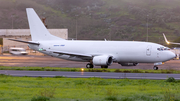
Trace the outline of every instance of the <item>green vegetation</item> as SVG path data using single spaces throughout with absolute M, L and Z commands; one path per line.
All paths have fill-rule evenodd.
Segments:
M 82 68 L 70 68 L 66 67 L 68 68 L 54 67 L 14 67 L 4 66 L 0 66 L 0 70 L 20 70 L 35 71 L 63 71 L 82 72 L 80 71 L 87 72 L 109 72 L 124 73 L 169 73 L 180 74 L 180 71 L 178 70 L 171 70 L 173 69 L 167 70 L 150 70 L 134 69 L 109 69 L 111 68 L 107 69 L 95 68 L 91 69 L 83 68 L 83 71 Z
M 112 79 L 90 78 L 46 78 L 38 77 L 34 78 L 30 77 L 13 77 L 4 75 L 0 75 L 0 100 L 5 101 L 60 101 L 141 101 L 179 101 L 180 99 L 179 93 L 180 85 L 180 81 L 176 80 L 175 82 L 166 82 L 166 80 L 146 80 L 142 79 L 138 80 L 122 79 Z
M 0 0 L 0 22 L 1 20 L 0 28 L 5 29 L 12 28 L 12 20 L 14 29 L 25 29 L 29 28 L 28 26 L 27 17 L 25 11 L 25 9 L 30 7 L 35 9 L 38 14 L 40 18 L 45 17 L 47 18 L 47 22 L 48 28 L 68 28 L 69 36 L 71 38 L 75 38 L 76 34 L 76 20 L 77 22 L 77 27 L 78 39 L 82 40 L 86 39 L 93 40 L 101 40 L 105 38 L 108 40 L 124 40 L 133 41 L 131 40 L 138 41 L 146 41 L 147 25 L 148 21 L 148 29 L 149 41 L 158 43 L 163 44 L 167 44 L 162 40 L 163 38 L 162 33 L 165 33 L 169 40 L 171 41 L 180 36 L 180 32 L 179 28 L 180 22 L 180 15 L 179 11 L 180 7 L 180 0 L 25 0 Z

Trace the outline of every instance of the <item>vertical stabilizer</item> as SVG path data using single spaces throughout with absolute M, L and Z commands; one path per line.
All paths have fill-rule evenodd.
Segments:
M 32 41 L 36 41 L 51 40 L 64 40 L 64 39 L 51 35 L 44 25 L 41 20 L 36 13 L 33 8 L 26 8 L 27 15 L 30 29 Z

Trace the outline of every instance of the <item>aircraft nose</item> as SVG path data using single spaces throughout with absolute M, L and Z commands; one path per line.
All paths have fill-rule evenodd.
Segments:
M 176 56 L 176 54 L 170 51 L 169 51 L 167 55 L 167 57 L 169 60 L 175 58 Z

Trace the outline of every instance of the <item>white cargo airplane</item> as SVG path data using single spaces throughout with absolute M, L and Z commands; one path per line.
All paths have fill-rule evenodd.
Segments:
M 89 41 L 69 40 L 65 40 L 61 38 L 51 35 L 45 27 L 44 25 L 36 13 L 33 8 L 28 8 L 26 9 L 28 18 L 32 41 L 25 41 L 13 39 L 9 40 L 21 42 L 30 44 L 28 46 L 32 49 L 51 56 L 59 58 L 68 60 L 86 62 L 90 62 L 85 66 L 88 68 L 93 68 L 95 64 L 97 66 L 101 66 L 101 68 L 108 68 L 113 62 L 121 64 L 123 66 L 135 66 L 139 63 L 154 63 L 154 70 L 158 69 L 157 65 L 159 65 L 166 61 L 173 59 L 175 56 L 175 54 L 167 49 L 169 49 L 161 45 L 153 43 L 147 42 L 124 41 Z

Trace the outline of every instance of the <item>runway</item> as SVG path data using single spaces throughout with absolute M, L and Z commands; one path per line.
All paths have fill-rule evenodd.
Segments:
M 34 67 L 62 67 L 79 68 L 86 68 L 86 66 L 87 62 L 81 62 L 69 61 L 52 57 L 48 56 L 33 56 L 29 55 L 25 56 L 19 56 L 5 55 L 1 55 L 0 58 L 0 65 L 3 66 L 12 66 L 25 67 L 29 66 Z M 153 69 L 153 63 L 140 63 L 136 66 L 122 66 L 117 63 L 113 63 L 109 68 L 124 69 L 142 69 L 144 70 L 149 69 Z M 165 64 L 158 66 L 160 70 L 161 69 L 168 69 L 180 70 L 180 60 L 170 60 L 172 61 L 165 62 Z M 93 68 L 100 68 L 100 66 L 96 66 Z
M 18 71 L 6 70 L 2 70 L 1 69 L 0 74 L 3 74 L 15 76 L 19 76 L 42 77 L 52 77 L 59 76 L 75 78 L 87 78 L 91 77 L 108 78 L 121 79 L 125 78 L 134 79 L 166 79 L 169 77 L 173 77 L 178 80 L 180 80 L 180 74 L 160 74 L 140 73 L 113 73 L 93 72 L 70 72 L 50 71 Z M 17 56 L 7 55 L 4 55 L 0 56 L 0 65 L 3 66 L 18 66 L 22 67 L 26 66 L 37 67 L 62 67 L 81 68 L 85 68 L 86 62 L 77 62 L 64 60 L 48 56 L 33 56 L 29 55 L 25 56 Z M 118 64 L 113 63 L 109 68 L 126 69 L 152 69 L 153 65 L 154 64 L 140 63 L 139 65 L 131 67 L 126 66 L 122 66 Z M 161 65 L 160 64 L 159 69 L 169 69 L 180 70 L 179 68 L 180 64 L 180 60 L 172 60 L 167 62 L 163 65 Z M 95 68 L 99 68 L 101 67 L 95 66 Z
M 108 79 L 112 78 L 110 79 L 122 79 L 126 78 L 131 79 L 150 79 L 159 80 L 164 79 L 164 80 L 168 78 L 169 77 L 173 77 L 177 80 L 180 80 L 180 74 L 159 74 L 143 73 L 113 73 L 97 72 L 69 72 L 53 71 L 20 71 L 4 70 L 0 70 L 0 74 L 2 74 L 14 76 L 18 76 L 23 77 L 21 76 L 36 77 L 51 77 L 60 76 L 72 78 L 88 78 L 95 77 Z

